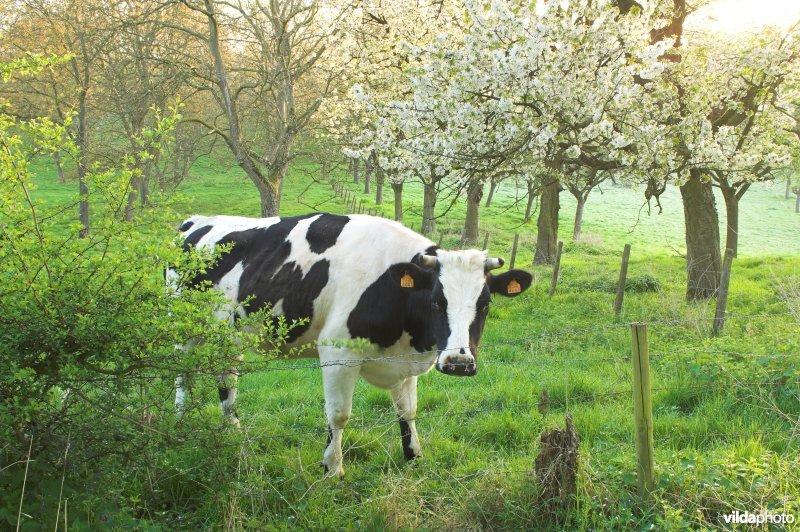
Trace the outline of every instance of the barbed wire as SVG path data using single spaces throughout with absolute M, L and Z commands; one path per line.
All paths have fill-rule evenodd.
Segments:
M 414 364 L 433 364 L 433 362 L 418 359 L 440 353 L 437 349 L 382 356 L 362 356 L 290 365 L 275 364 L 280 359 L 231 363 L 236 373 L 282 371 L 325 368 L 331 366 L 355 367 L 374 362 L 384 362 Z M 577 334 L 595 331 L 626 328 L 639 323 L 656 326 L 661 325 L 694 324 L 697 320 L 714 321 L 714 317 L 703 317 L 692 320 L 671 320 L 635 322 L 624 322 L 581 328 L 564 327 L 551 331 L 543 331 L 537 335 L 483 343 L 480 348 L 505 347 L 516 344 L 525 344 L 529 350 L 534 348 L 536 342 L 549 342 L 567 335 L 573 336 Z M 622 362 L 631 360 L 631 355 L 623 355 L 615 357 L 570 357 L 562 354 L 549 357 L 528 357 L 524 360 L 505 360 L 491 359 L 488 364 L 515 366 L 532 366 L 542 363 L 565 364 L 581 362 L 593 363 L 598 362 Z M 744 357 L 791 358 L 800 357 L 800 353 L 744 353 L 733 351 L 688 347 L 680 349 L 654 353 L 649 356 L 653 359 L 663 358 L 689 351 L 700 353 L 736 355 Z M 165 375 L 149 375 L 132 372 L 124 375 L 113 375 L 96 377 L 62 378 L 60 382 L 71 383 L 111 382 L 124 378 L 144 380 L 153 380 L 164 379 Z M 742 319 L 757 319 L 777 317 L 793 316 L 792 313 L 730 314 L 725 318 Z M 206 374 L 219 374 L 220 368 L 205 368 L 181 370 L 185 375 Z M 174 369 L 147 365 L 151 369 L 169 371 Z
M 432 421 L 450 417 L 465 418 L 492 412 L 510 412 L 531 411 L 542 407 L 569 410 L 566 397 L 552 396 L 546 404 L 541 401 L 521 403 L 504 403 L 472 409 L 417 415 L 415 421 Z M 743 389 L 752 386 L 778 386 L 784 384 L 800 384 L 800 381 L 740 381 L 735 383 L 715 384 L 706 384 L 670 387 L 652 387 L 651 392 L 699 390 L 729 390 L 733 388 Z M 358 430 L 366 433 L 398 423 L 393 407 L 388 408 L 379 413 L 378 419 L 368 420 L 364 418 L 355 417 L 348 423 L 347 430 Z M 290 425 L 282 427 L 288 432 L 273 433 L 262 437 L 270 440 L 279 439 L 292 441 L 301 436 L 310 436 L 327 437 L 328 431 L 327 427 L 309 427 L 305 425 Z M 569 399 L 573 404 L 588 403 L 610 398 L 632 395 L 632 389 L 625 389 L 597 393 L 570 395 Z M 712 437 L 724 433 L 709 433 Z
M 572 357 L 562 353 L 546 357 L 527 357 L 523 360 L 490 359 L 485 365 L 531 367 L 543 364 L 564 364 L 565 371 L 564 387 L 545 404 L 541 401 L 514 403 L 503 402 L 465 410 L 423 414 L 416 416 L 417 421 L 434 423 L 438 420 L 450 417 L 464 419 L 492 412 L 518 412 L 546 408 L 570 411 L 570 406 L 617 399 L 632 394 L 632 388 L 595 393 L 571 394 L 566 374 L 566 366 L 577 363 L 626 362 L 632 360 L 630 355 L 591 357 Z M 281 360 L 250 361 L 241 363 L 235 372 L 240 375 L 251 372 L 285 371 L 326 368 L 332 366 L 356 367 L 375 362 L 382 362 L 433 365 L 432 356 L 439 353 L 438 349 L 385 356 L 364 356 L 304 363 L 283 364 Z M 757 380 L 711 383 L 685 384 L 678 386 L 658 386 L 651 388 L 651 393 L 727 390 L 798 385 L 800 381 L 783 379 Z M 564 328 L 553 331 L 545 331 L 537 335 L 487 343 L 482 346 L 490 348 L 525 343 L 531 350 L 535 341 L 551 341 L 567 334 L 572 335 L 594 331 L 607 331 L 630 327 L 634 323 L 618 323 L 584 328 Z M 800 353 L 757 353 L 689 346 L 652 353 L 649 358 L 662 359 L 687 354 L 697 356 L 705 354 L 760 358 L 800 358 Z M 659 437 L 658 441 L 662 443 L 682 438 L 695 439 L 758 437 L 779 435 L 788 436 L 790 441 L 798 437 L 796 427 L 788 427 L 782 430 L 762 431 L 749 431 L 745 433 L 713 432 L 702 434 L 683 434 Z M 259 439 L 294 441 L 303 437 L 328 437 L 328 427 L 311 427 L 296 424 L 277 427 L 269 434 L 258 434 Z M 393 407 L 378 414 L 378 419 L 353 418 L 348 426 L 348 430 L 358 430 L 365 434 L 398 423 Z M 110 382 L 125 378 L 141 380 L 167 380 L 172 377 L 161 374 L 150 375 L 134 373 L 129 375 L 106 375 L 88 378 L 76 377 L 74 381 L 83 384 L 94 382 Z M 220 368 L 203 367 L 191 369 L 187 373 L 219 376 Z M 793 314 L 730 315 L 726 317 L 738 319 L 759 319 Z M 646 321 L 647 325 L 673 325 L 683 323 L 696 324 L 697 320 Z M 175 369 L 161 366 L 147 369 L 167 372 Z M 698 318 L 706 321 L 715 318 Z M 82 397 L 88 403 L 88 397 Z
M 769 430 L 761 431 L 724 432 L 720 431 L 708 432 L 698 434 L 692 433 L 683 433 L 675 435 L 662 436 L 655 439 L 660 443 L 668 443 L 677 440 L 704 440 L 716 438 L 727 439 L 734 439 L 751 438 L 755 436 L 769 436 L 780 435 L 791 441 L 796 439 L 800 440 L 800 434 L 798 427 L 789 427 L 782 429 Z
M 746 352 L 741 352 L 729 350 L 721 350 L 690 347 L 676 350 L 672 350 L 665 352 L 650 353 L 650 358 L 653 359 L 668 357 L 689 353 L 696 355 L 694 356 L 705 354 L 714 354 L 736 356 L 746 358 L 791 358 L 800 357 L 800 353 L 768 353 Z
M 302 370 L 340 366 L 352 368 L 375 362 L 389 362 L 393 364 L 405 364 L 422 365 L 432 367 L 437 361 L 420 359 L 426 355 L 438 354 L 438 350 L 416 352 L 386 356 L 366 356 L 287 365 L 281 364 L 288 359 L 271 359 L 260 361 L 251 361 L 233 364 L 228 368 L 219 367 L 213 368 L 205 367 L 182 370 L 149 366 L 147 368 L 191 376 L 195 375 L 218 376 L 222 373 L 229 372 L 243 375 L 248 373 Z M 527 357 L 523 360 L 506 360 L 491 358 L 480 367 L 490 367 L 495 365 L 506 366 L 532 367 L 542 364 L 558 364 L 617 362 L 630 362 L 632 355 L 624 355 L 604 357 L 571 357 L 564 354 L 555 354 L 548 357 Z M 649 354 L 651 360 L 670 358 L 689 353 L 696 357 L 703 354 L 716 354 L 752 358 L 766 358 L 783 359 L 800 357 L 800 353 L 760 353 L 687 347 L 679 349 Z M 106 375 L 98 377 L 77 377 L 73 379 L 66 377 L 61 378 L 61 382 L 70 383 L 113 382 L 124 378 L 144 380 L 157 380 L 174 378 L 172 374 L 152 374 L 129 373 L 122 375 Z M 457 368 L 464 364 L 451 364 Z

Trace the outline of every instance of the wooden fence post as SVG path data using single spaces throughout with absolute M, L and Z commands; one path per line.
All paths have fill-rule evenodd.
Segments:
M 632 350 L 635 440 L 637 456 L 637 483 L 640 494 L 646 497 L 655 487 L 654 463 L 654 451 L 652 405 L 648 340 L 647 339 L 647 326 L 643 323 L 635 323 L 631 325 L 632 335 Z
M 733 256 L 733 249 L 727 248 L 725 254 L 722 267 L 719 292 L 718 294 L 715 315 L 713 325 L 712 336 L 717 337 L 720 333 L 724 325 L 726 312 L 731 271 Z
M 490 234 L 487 230 L 485 236 L 482 249 L 484 250 L 488 250 L 488 246 Z
M 614 312 L 615 316 L 619 315 L 622 308 L 626 285 L 627 272 L 631 246 L 630 244 L 625 244 L 623 253 L 621 266 L 617 288 L 616 298 L 614 304 Z
M 509 269 L 513 269 L 515 264 L 516 257 L 518 248 L 519 234 L 520 233 L 515 233 L 511 256 L 509 265 Z
M 554 266 L 550 289 L 548 297 L 552 297 L 556 289 L 560 268 L 560 261 L 562 253 L 563 245 L 563 241 L 558 241 L 557 250 Z

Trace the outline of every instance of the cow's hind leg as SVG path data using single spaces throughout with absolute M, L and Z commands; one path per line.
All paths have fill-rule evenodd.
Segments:
M 328 444 L 324 454 L 322 463 L 329 475 L 344 476 L 344 471 L 342 465 L 342 451 L 341 447 L 343 430 L 348 422 L 352 409 L 352 398 L 356 382 L 359 375 L 359 368 L 357 364 L 353 366 L 343 365 L 322 366 L 325 401 L 325 407 L 328 426 Z
M 175 384 L 175 407 L 178 418 L 182 418 L 186 410 L 186 399 L 191 385 L 189 374 L 181 373 L 176 377 Z M 185 355 L 190 351 L 191 345 L 176 345 L 175 348 Z
M 232 424 L 238 428 L 240 424 L 236 407 L 237 388 L 239 375 L 238 366 L 242 360 L 242 356 L 240 355 L 235 358 L 233 366 L 221 375 L 219 379 L 218 392 L 223 416 Z
M 390 389 L 394 403 L 399 422 L 404 455 L 407 460 L 412 460 L 421 456 L 421 448 L 415 425 L 415 421 L 417 405 L 417 377 L 413 376 L 402 381 Z

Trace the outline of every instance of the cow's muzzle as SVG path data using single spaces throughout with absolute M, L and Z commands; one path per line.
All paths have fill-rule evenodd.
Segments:
M 477 364 L 473 356 L 469 354 L 450 354 L 440 357 L 436 364 L 436 369 L 444 374 L 454 376 L 473 376 L 477 374 Z

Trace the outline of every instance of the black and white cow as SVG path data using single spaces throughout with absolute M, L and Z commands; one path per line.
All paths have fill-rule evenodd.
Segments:
M 255 219 L 229 216 L 191 217 L 180 226 L 186 246 L 212 247 L 229 243 L 230 248 L 204 276 L 231 302 L 229 308 L 219 310 L 218 318 L 232 321 L 269 303 L 274 313 L 307 322 L 290 330 L 290 346 L 310 344 L 317 346 L 308 356 L 318 356 L 321 361 L 329 441 L 322 463 L 331 474 L 342 475 L 342 432 L 350 417 L 354 387 L 359 376 L 391 392 L 399 420 L 405 458 L 412 459 L 420 455 L 420 445 L 415 426 L 417 399 L 417 377 L 434 367 L 448 375 L 471 376 L 476 375 L 478 348 L 489 306 L 491 293 L 514 297 L 528 288 L 532 279 L 529 273 L 516 269 L 496 276 L 489 272 L 504 265 L 501 258 L 487 258 L 484 250 L 446 251 L 397 222 L 365 215 L 314 214 L 291 217 Z M 236 395 L 235 386 L 219 388 L 223 411 L 235 421 L 234 406 Z M 366 338 L 374 349 L 370 352 L 342 346 L 342 340 Z M 180 410 L 185 395 L 179 379 L 176 403 Z

